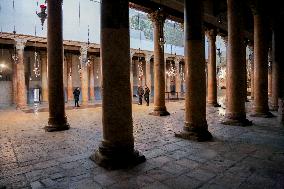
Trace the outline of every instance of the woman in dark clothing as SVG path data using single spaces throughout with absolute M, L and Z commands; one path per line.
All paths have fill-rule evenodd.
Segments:
M 80 107 L 79 104 L 79 100 L 80 92 L 79 88 L 76 88 L 73 92 L 75 103 L 75 107 Z
M 145 89 L 144 98 L 147 104 L 148 107 L 149 105 L 149 99 L 150 89 L 146 86 L 148 85 L 145 85 Z

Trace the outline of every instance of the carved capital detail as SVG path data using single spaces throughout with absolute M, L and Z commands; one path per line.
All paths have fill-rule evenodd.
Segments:
M 16 43 L 15 44 L 16 49 L 19 50 L 24 50 L 27 40 L 26 39 L 22 39 L 16 38 L 14 39 Z
M 148 15 L 149 19 L 153 22 L 159 24 L 159 25 L 164 24 L 165 21 L 167 16 L 166 16 L 165 12 L 161 9 L 157 10 L 149 14 Z
M 216 41 L 216 37 L 217 33 L 215 29 L 210 29 L 206 31 L 205 32 L 206 35 L 210 41 Z

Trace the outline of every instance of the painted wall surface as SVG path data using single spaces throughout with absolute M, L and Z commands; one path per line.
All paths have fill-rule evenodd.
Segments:
M 8 106 L 12 104 L 12 82 L 10 81 L 0 81 L 0 107 L 4 106 Z

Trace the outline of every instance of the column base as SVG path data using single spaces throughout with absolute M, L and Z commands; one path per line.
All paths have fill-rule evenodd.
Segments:
M 235 119 L 226 119 L 225 121 L 221 122 L 221 123 L 225 125 L 240 126 L 244 127 L 247 126 L 251 126 L 253 125 L 252 121 L 250 121 L 247 119 L 233 120 Z
M 44 127 L 45 131 L 48 132 L 52 132 L 61 131 L 68 130 L 70 129 L 70 125 L 67 123 L 63 124 L 57 125 L 48 125 Z
M 255 117 L 270 118 L 275 117 L 272 113 L 268 111 L 269 112 L 264 113 L 260 113 L 256 112 L 250 115 L 251 117 Z
M 212 103 L 213 102 L 208 102 L 208 105 L 215 107 L 221 107 L 221 105 L 220 104 L 216 102 Z
M 276 111 L 277 112 L 279 108 L 279 106 L 273 106 L 273 104 L 270 108 L 270 111 Z
M 160 116 L 167 116 L 171 114 L 167 111 L 166 107 L 154 107 L 154 108 L 153 112 L 149 113 L 149 115 Z
M 137 165 L 146 161 L 146 159 L 144 155 L 142 155 L 136 150 L 127 151 L 118 149 L 111 148 L 99 147 L 99 149 L 95 151 L 96 152 L 92 155 L 91 155 L 90 159 L 100 166 L 110 170 L 123 169 L 133 167 Z
M 175 137 L 176 137 L 188 140 L 199 141 L 197 142 L 211 141 L 213 137 L 212 137 L 211 133 L 207 130 L 207 125 L 206 123 L 206 128 L 197 128 L 189 127 L 185 126 L 183 130 L 179 133 L 175 133 Z

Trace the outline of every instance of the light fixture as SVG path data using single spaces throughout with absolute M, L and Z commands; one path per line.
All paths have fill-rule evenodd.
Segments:
M 46 2 L 45 0 L 45 3 L 40 5 L 40 10 L 39 14 L 36 10 L 36 13 L 40 19 L 41 21 L 42 29 L 43 31 L 43 26 L 45 21 L 47 17 L 46 8 L 47 10 Z M 38 2 L 37 3 L 38 5 Z

